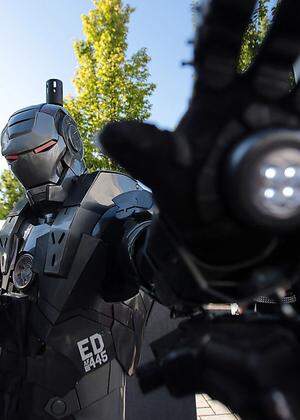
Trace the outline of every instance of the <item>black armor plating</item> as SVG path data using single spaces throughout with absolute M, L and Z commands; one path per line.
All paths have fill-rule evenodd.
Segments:
M 130 177 L 118 173 L 100 172 L 79 177 L 65 202 L 51 213 L 36 212 L 25 199 L 11 212 L 0 235 L 2 284 L 2 300 L 9 323 L 2 323 L 0 369 L 3 374 L 1 404 L 5 419 L 81 419 L 90 418 L 123 419 L 124 373 L 133 374 L 139 358 L 143 329 L 153 301 L 139 290 L 130 260 L 134 251 L 134 244 L 142 231 L 149 225 L 150 211 L 153 205 L 151 194 L 143 189 Z M 23 273 L 21 288 L 15 279 L 21 279 L 22 269 Z M 28 266 L 29 258 L 32 264 Z

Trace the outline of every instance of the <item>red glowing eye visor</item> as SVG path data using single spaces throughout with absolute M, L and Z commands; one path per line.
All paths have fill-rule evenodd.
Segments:
M 36 154 L 38 154 L 49 150 L 56 145 L 57 141 L 55 140 L 51 140 L 46 143 L 34 149 L 33 152 Z M 20 155 L 17 154 L 13 155 L 9 155 L 5 156 L 5 157 L 9 164 L 17 160 L 19 156 Z
M 43 145 L 38 147 L 34 149 L 34 153 L 36 154 L 46 151 L 50 150 L 55 144 L 56 146 L 57 141 L 55 140 L 51 140 L 49 141 Z
M 10 163 L 11 163 L 17 160 L 19 155 L 7 155 L 9 156 L 5 156 L 5 157 L 9 164 Z

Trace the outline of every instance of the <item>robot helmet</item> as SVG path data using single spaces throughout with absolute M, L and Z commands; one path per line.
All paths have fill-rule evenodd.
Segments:
M 47 82 L 47 103 L 28 107 L 15 112 L 10 118 L 1 135 L 1 144 L 2 154 L 10 165 L 12 171 L 24 187 L 31 203 L 50 201 L 63 201 L 71 180 L 85 172 L 83 161 L 83 145 L 76 124 L 62 105 L 62 82 L 52 79 Z

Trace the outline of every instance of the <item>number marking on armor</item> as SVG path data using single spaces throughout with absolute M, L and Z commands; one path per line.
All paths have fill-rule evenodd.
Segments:
M 82 359 L 85 371 L 87 373 L 98 366 L 100 366 L 108 361 L 108 357 L 107 353 L 102 336 L 98 332 L 90 337 L 77 342 L 77 344 L 81 358 Z

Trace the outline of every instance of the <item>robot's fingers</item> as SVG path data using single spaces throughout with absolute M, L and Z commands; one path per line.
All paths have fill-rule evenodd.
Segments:
M 212 0 L 208 9 L 203 7 L 199 7 L 200 18 L 203 14 L 203 23 L 199 28 L 197 36 L 194 61 L 198 76 L 200 89 L 204 85 L 218 89 L 227 86 L 235 77 L 237 65 L 243 37 L 250 20 L 256 1 L 254 0 Z
M 249 72 L 249 76 L 253 81 L 254 86 L 259 94 L 273 100 L 279 99 L 288 93 L 290 89 L 290 75 L 292 71 L 292 67 L 300 53 L 300 26 L 299 22 L 300 10 L 300 4 L 299 0 L 283 0 L 280 4 L 272 26 L 262 46 L 255 62 Z
M 170 163 L 170 149 L 172 149 L 172 134 L 167 131 L 162 131 L 158 129 L 153 125 L 135 122 L 121 122 L 108 124 L 96 137 L 98 143 L 103 152 L 115 160 L 134 177 L 143 182 L 151 188 L 156 188 L 163 178 L 163 174 L 167 167 Z

